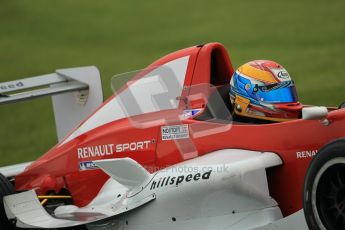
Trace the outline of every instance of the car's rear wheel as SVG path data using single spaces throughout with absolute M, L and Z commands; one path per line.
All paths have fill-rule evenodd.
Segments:
M 0 173 L 0 229 L 4 229 L 9 230 L 15 229 L 15 227 L 11 221 L 9 221 L 6 215 L 3 202 L 3 197 L 7 195 L 10 195 L 15 193 L 13 186 L 5 176 Z
M 320 150 L 311 163 L 306 175 L 304 187 L 304 196 L 303 201 L 304 211 L 307 223 L 310 229 L 321 230 L 332 230 L 345 229 L 345 139 L 336 140 Z

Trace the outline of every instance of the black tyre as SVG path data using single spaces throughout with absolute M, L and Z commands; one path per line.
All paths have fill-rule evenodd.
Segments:
M 329 144 L 320 150 L 311 163 L 306 174 L 304 185 L 303 206 L 306 219 L 309 228 L 314 230 L 336 230 L 345 229 L 345 139 L 339 139 Z
M 4 209 L 3 201 L 3 197 L 7 195 L 10 195 L 15 193 L 15 191 L 12 185 L 5 176 L 4 176 L 0 173 L 0 215 L 0 229 L 3 230 L 3 229 L 10 230 L 15 229 L 14 225 L 8 220 Z

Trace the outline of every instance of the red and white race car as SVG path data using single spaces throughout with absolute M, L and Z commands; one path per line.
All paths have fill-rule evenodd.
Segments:
M 87 67 L 57 70 L 56 73 L 0 84 L 0 104 L 52 94 L 53 104 L 59 143 L 36 161 L 0 168 L 0 194 L 1 198 L 0 217 L 0 229 L 29 228 L 69 228 L 97 230 L 106 229 L 272 229 L 345 229 L 345 139 L 339 139 L 344 136 L 345 124 L 345 109 L 304 106 L 301 119 L 278 123 L 260 124 L 237 122 L 231 119 L 231 103 L 229 97 L 229 83 L 234 70 L 226 50 L 220 43 L 210 43 L 184 49 L 165 56 L 143 70 L 124 74 L 113 78 L 115 82 L 120 77 L 134 77 L 128 83 L 102 104 L 103 99 L 99 73 L 95 67 Z

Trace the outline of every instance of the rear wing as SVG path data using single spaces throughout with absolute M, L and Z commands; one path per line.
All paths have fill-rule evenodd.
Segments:
M 93 66 L 85 67 L 63 69 L 58 69 L 54 73 L 38 76 L 13 81 L 0 83 L 0 105 L 3 104 L 38 98 L 44 96 L 52 96 L 53 108 L 55 119 L 58 140 L 60 141 L 77 125 L 87 117 L 103 103 L 103 97 L 102 88 L 100 75 L 98 69 Z

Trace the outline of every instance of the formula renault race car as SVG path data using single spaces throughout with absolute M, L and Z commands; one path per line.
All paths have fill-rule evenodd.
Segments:
M 301 230 L 306 229 L 345 229 L 345 139 L 343 139 L 345 127 L 345 109 L 303 106 L 300 118 L 285 122 L 260 124 L 232 120 L 232 105 L 229 95 L 230 80 L 234 70 L 226 50 L 220 43 L 210 43 L 184 49 L 167 55 L 142 70 L 113 77 L 112 86 L 121 78 L 131 78 L 129 82 L 103 103 L 102 89 L 98 70 L 94 67 L 84 67 L 58 70 L 54 73 L 0 84 L 0 104 L 51 95 L 59 143 L 35 161 L 0 168 L 0 229 L 32 228 L 63 229 L 67 228 L 96 230 L 105 229 L 227 229 L 232 230 L 255 229 Z

